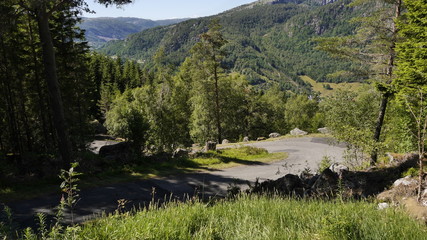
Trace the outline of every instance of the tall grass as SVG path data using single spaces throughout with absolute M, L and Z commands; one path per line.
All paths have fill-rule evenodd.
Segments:
M 193 203 L 171 203 L 166 207 L 141 211 L 131 215 L 114 215 L 92 222 L 84 224 L 76 236 L 80 239 L 247 239 L 378 239 L 427 239 L 427 228 L 398 209 L 377 210 L 376 204 L 365 202 L 329 202 L 325 201 L 282 199 L 278 197 L 269 198 L 244 196 L 230 202 L 225 201 L 212 205 L 199 202 Z

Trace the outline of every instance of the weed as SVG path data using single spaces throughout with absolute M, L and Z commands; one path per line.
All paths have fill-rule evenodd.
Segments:
M 65 198 L 64 195 L 61 200 L 60 206 L 65 206 L 69 208 L 70 209 L 71 217 L 71 222 L 73 226 L 74 224 L 74 208 L 77 203 L 79 200 L 79 196 L 78 192 L 80 191 L 78 188 L 77 183 L 79 180 L 78 176 L 82 175 L 81 174 L 81 173 L 75 171 L 75 168 L 79 165 L 77 164 L 79 163 L 75 162 L 71 164 L 71 168 L 68 171 L 61 169 L 61 172 L 59 176 L 62 181 L 60 187 L 62 190 L 62 192 L 66 194 Z
M 322 173 L 325 169 L 329 168 L 333 163 L 332 158 L 326 155 L 324 156 L 323 156 L 318 166 L 318 170 L 317 171 L 318 173 Z

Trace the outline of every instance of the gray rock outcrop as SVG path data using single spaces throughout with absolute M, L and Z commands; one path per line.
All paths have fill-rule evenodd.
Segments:
M 281 134 L 274 132 L 276 133 L 271 133 L 269 134 L 269 138 L 277 138 L 281 136 Z
M 300 136 L 307 135 L 308 133 L 304 131 L 297 128 L 296 128 L 290 131 L 290 133 L 291 135 L 296 136 Z

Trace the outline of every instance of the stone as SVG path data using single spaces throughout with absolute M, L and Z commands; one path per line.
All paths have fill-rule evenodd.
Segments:
M 230 143 L 230 141 L 226 139 L 223 139 L 222 142 L 222 144 L 226 144 Z
M 94 120 L 90 122 L 90 125 L 93 129 L 96 135 L 97 134 L 107 134 L 107 130 L 103 124 L 101 124 L 98 120 Z
M 325 128 L 320 128 L 316 129 L 319 130 L 317 131 L 323 134 L 330 134 L 330 132 L 328 128 L 324 127 Z
M 308 133 L 304 131 L 297 128 L 296 128 L 290 131 L 290 133 L 291 135 L 296 136 L 300 136 L 307 135 Z
M 329 197 L 333 196 L 338 189 L 338 185 L 339 179 L 337 174 L 333 172 L 328 168 L 326 168 L 320 175 L 311 187 L 311 191 L 317 196 L 323 197 Z
M 381 210 L 389 208 L 391 206 L 387 203 L 383 202 L 384 203 L 379 203 L 378 205 L 378 209 Z
M 401 178 L 397 180 L 393 183 L 393 187 L 397 187 L 402 185 L 405 186 L 416 186 L 418 183 L 418 181 L 414 179 L 413 179 L 409 176 L 408 176 L 404 178 Z
M 249 142 L 249 137 L 246 136 L 243 138 L 243 142 Z
M 208 151 L 215 151 L 216 149 L 216 147 L 217 143 L 212 141 L 208 141 L 207 143 L 206 141 L 205 149 L 203 149 L 207 152 Z
M 302 180 L 296 175 L 290 174 L 288 174 L 276 180 L 268 180 L 261 183 L 256 182 L 254 187 L 251 191 L 251 192 L 256 193 L 271 193 L 289 195 L 293 195 L 302 196 L 304 193 L 304 184 Z
M 346 166 L 338 163 L 334 163 L 328 168 L 333 172 L 338 174 L 339 175 L 343 175 L 341 174 L 345 171 L 349 171 L 349 168 Z
M 262 141 L 267 139 L 264 137 L 259 137 L 258 136 L 257 141 Z
M 114 156 L 125 154 L 129 152 L 130 150 L 130 143 L 126 142 L 120 142 L 116 144 L 102 146 L 99 151 L 99 154 L 101 157 Z
M 178 148 L 173 152 L 172 157 L 173 158 L 175 158 L 188 157 L 189 153 L 190 152 L 186 149 L 180 148 Z
M 279 133 L 270 133 L 269 136 L 269 138 L 277 138 L 281 136 Z

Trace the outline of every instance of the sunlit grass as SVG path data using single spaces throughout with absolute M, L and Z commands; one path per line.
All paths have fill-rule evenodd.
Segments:
M 422 224 L 411 218 L 399 209 L 377 210 L 376 204 L 367 202 L 347 202 L 333 201 L 284 199 L 277 197 L 272 198 L 243 196 L 231 202 L 225 201 L 213 204 L 199 202 L 191 203 L 170 203 L 167 207 L 155 208 L 138 212 L 133 214 L 115 215 L 84 224 L 77 235 L 79 239 L 311 239 L 406 239 L 427 239 L 427 228 Z

